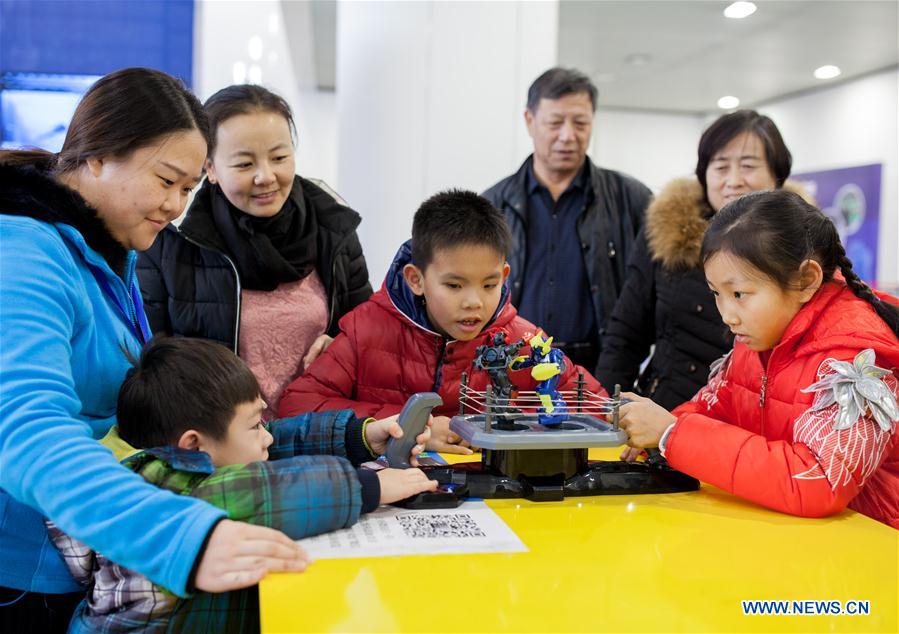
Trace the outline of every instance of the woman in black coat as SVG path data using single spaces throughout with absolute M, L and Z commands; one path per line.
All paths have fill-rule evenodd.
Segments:
M 772 119 L 751 110 L 740 110 L 720 117 L 703 133 L 699 145 L 695 179 L 678 179 L 667 185 L 648 207 L 645 221 L 629 263 L 627 280 L 609 321 L 596 376 L 605 388 L 611 391 L 615 383 L 648 397 L 668 410 L 692 398 L 707 381 L 710 364 L 731 349 L 733 341 L 721 320 L 699 259 L 701 241 L 711 216 L 732 200 L 748 192 L 783 187 L 791 169 L 792 157 Z M 654 352 L 641 373 L 640 368 L 654 345 Z
M 337 320 L 371 295 L 367 267 L 356 231 L 361 217 L 321 183 L 295 176 L 294 143 L 295 130 L 291 110 L 283 99 L 258 85 L 234 85 L 215 93 L 204 105 L 211 122 L 213 138 L 206 162 L 207 180 L 198 192 L 178 230 L 170 224 L 138 262 L 138 273 L 147 315 L 154 333 L 207 338 L 223 343 L 244 358 L 257 377 L 270 414 L 275 410 L 282 391 L 320 352 L 338 330 Z

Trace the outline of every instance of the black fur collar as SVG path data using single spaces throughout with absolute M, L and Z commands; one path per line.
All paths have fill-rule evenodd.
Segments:
M 61 223 L 71 225 L 80 232 L 89 246 L 103 257 L 114 271 L 122 275 L 127 257 L 127 251 L 109 232 L 104 222 L 79 194 L 52 177 L 42 166 L 26 165 L 0 165 L 0 214 L 24 216 L 49 223 Z

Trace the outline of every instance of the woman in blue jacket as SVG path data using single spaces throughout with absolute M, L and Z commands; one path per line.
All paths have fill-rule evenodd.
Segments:
M 183 211 L 189 191 L 200 181 L 209 135 L 207 118 L 195 97 L 167 74 L 147 69 L 126 69 L 103 77 L 87 93 L 76 110 L 60 153 L 0 151 L 0 508 L 0 631 L 65 631 L 79 588 L 48 539 L 43 517 L 120 564 L 141 573 L 178 595 L 185 596 L 195 588 L 214 592 L 253 586 L 268 570 L 303 569 L 307 557 L 290 539 L 275 530 L 228 521 L 225 512 L 198 500 L 161 491 L 119 465 L 111 453 L 96 442 L 114 424 L 116 396 L 129 365 L 123 350 L 136 354 L 150 334 L 135 277 L 136 251 L 147 249 L 162 229 Z

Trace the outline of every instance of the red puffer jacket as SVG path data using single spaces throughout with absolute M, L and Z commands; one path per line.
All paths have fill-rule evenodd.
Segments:
M 671 466 L 730 492 L 776 510 L 800 516 L 818 517 L 836 513 L 846 506 L 899 529 L 899 438 L 896 421 L 882 416 L 880 425 L 866 405 L 864 416 L 838 423 L 839 404 L 827 404 L 831 389 L 804 390 L 837 372 L 834 361 L 853 362 L 862 350 L 872 349 L 876 366 L 891 371 L 877 380 L 876 391 L 896 399 L 899 340 L 868 303 L 856 297 L 841 279 L 826 283 L 792 320 L 779 344 L 771 351 L 765 364 L 762 357 L 739 343 L 693 400 L 673 410 L 678 419 L 666 440 L 664 452 Z
M 340 332 L 323 354 L 298 378 L 286 388 L 279 405 L 279 418 L 299 413 L 337 409 L 353 409 L 357 415 L 381 418 L 399 413 L 408 398 L 418 392 L 435 391 L 443 398 L 443 405 L 433 411 L 435 415 L 453 416 L 458 413 L 461 373 L 467 372 L 471 389 L 483 391 L 490 380 L 485 371 L 472 369 L 475 349 L 485 342 L 483 335 L 468 341 L 448 340 L 430 329 L 424 311 L 408 290 L 401 276 L 402 267 L 409 259 L 408 242 L 399 252 L 380 290 L 340 320 Z M 517 315 L 517 311 L 509 302 L 509 292 L 505 287 L 501 302 L 489 326 L 505 328 L 513 341 L 538 330 L 535 326 Z M 602 396 L 607 394 L 590 373 L 566 360 L 558 390 L 575 390 L 578 372 L 583 372 L 586 389 Z M 534 390 L 535 383 L 527 370 L 510 373 L 510 379 L 520 390 Z

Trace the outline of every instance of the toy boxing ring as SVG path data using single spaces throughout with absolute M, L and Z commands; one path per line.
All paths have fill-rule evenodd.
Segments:
M 449 428 L 472 446 L 481 449 L 482 461 L 427 469 L 429 477 L 443 483 L 466 488 L 468 496 L 483 498 L 524 498 L 535 501 L 551 501 L 570 496 L 687 492 L 698 489 L 698 480 L 670 468 L 658 452 L 652 452 L 646 462 L 589 461 L 588 450 L 595 447 L 617 447 L 626 444 L 627 435 L 618 425 L 618 409 L 621 403 L 619 386 L 612 397 L 604 397 L 585 389 L 583 376 L 579 376 L 575 389 L 560 392 L 566 409 L 564 421 L 551 425 L 540 424 L 542 402 L 539 393 L 531 391 L 515 391 L 510 398 L 499 398 L 490 385 L 483 391 L 474 390 L 468 384 L 467 375 L 463 374 L 459 397 L 459 413 L 451 419 Z

